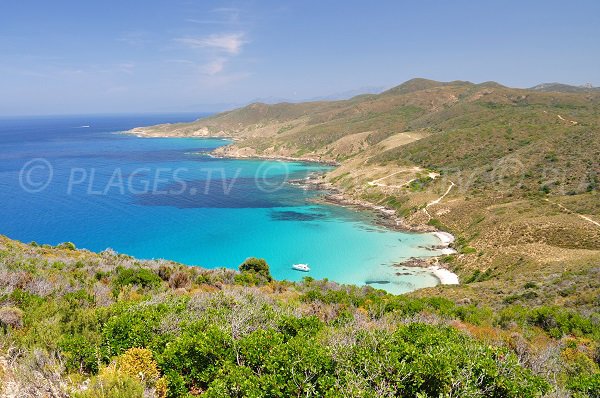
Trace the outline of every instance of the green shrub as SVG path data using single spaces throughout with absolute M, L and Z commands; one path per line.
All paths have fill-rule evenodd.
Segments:
M 600 373 L 589 376 L 579 376 L 574 378 L 569 381 L 567 385 L 568 389 L 572 391 L 574 398 L 600 398 Z
M 482 282 L 488 280 L 492 277 L 492 269 L 489 268 L 483 272 L 479 270 L 475 270 L 471 276 L 465 280 L 466 285 L 467 284 L 477 282 Z
M 65 242 L 55 246 L 60 249 L 73 250 L 73 251 L 76 250 L 76 247 L 74 243 L 70 242 Z
M 261 385 L 261 380 L 253 371 L 246 367 L 242 366 L 236 366 L 228 362 L 220 372 L 218 377 L 212 382 L 207 390 L 202 396 L 208 398 L 237 397 L 241 398 L 252 397 L 256 398 L 269 396 L 269 393 Z
M 257 274 L 263 277 L 268 281 L 272 281 L 272 276 L 271 276 L 269 267 L 265 260 L 253 257 L 252 257 L 245 260 L 239 267 L 240 272 L 252 272 Z
M 429 220 L 427 224 L 434 227 L 439 230 L 448 232 L 449 230 L 449 228 L 438 219 L 433 218 Z
M 9 296 L 10 300 L 18 306 L 19 308 L 24 309 L 39 307 L 44 301 L 44 298 L 21 289 L 17 288 Z
M 477 252 L 478 251 L 474 248 L 470 246 L 463 246 L 459 248 L 459 253 L 462 254 L 472 254 Z
M 245 271 L 235 275 L 234 280 L 235 284 L 245 286 L 256 286 L 263 285 L 267 280 L 259 274 L 253 272 Z
M 169 344 L 159 358 L 159 364 L 161 368 L 181 375 L 188 389 L 193 386 L 206 388 L 211 381 L 215 379 L 224 363 L 235 361 L 231 337 L 215 327 L 211 327 L 202 332 L 190 333 L 184 333 Z M 172 376 L 167 378 L 172 381 Z
M 100 356 L 98 349 L 87 339 L 81 335 L 63 335 L 58 345 L 62 352 L 65 360 L 65 366 L 68 371 L 73 372 L 97 373 L 99 368 Z
M 313 316 L 304 317 L 282 316 L 278 322 L 277 326 L 284 336 L 293 337 L 300 335 L 305 336 L 313 336 L 325 325 L 317 317 Z
M 159 286 L 161 282 L 161 278 L 150 270 L 143 268 L 129 268 L 117 267 L 116 272 L 116 277 L 113 282 L 115 290 L 117 291 L 122 287 L 129 285 L 135 285 L 144 288 L 149 288 Z
M 157 333 L 163 319 L 170 313 L 180 313 L 185 307 L 184 303 L 170 302 L 157 305 L 149 305 L 127 306 L 119 309 L 117 314 L 108 319 L 102 330 L 104 355 L 108 358 L 122 353 L 126 350 L 133 347 L 141 347 L 156 348 L 160 351 L 171 338 L 169 334 L 161 334 Z

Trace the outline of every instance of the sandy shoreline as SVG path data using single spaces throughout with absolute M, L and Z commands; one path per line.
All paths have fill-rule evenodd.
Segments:
M 455 285 L 459 284 L 459 279 L 457 275 L 447 269 L 443 268 L 438 265 L 434 265 L 426 268 L 429 270 L 439 279 L 441 284 L 450 285 Z
M 454 236 L 449 233 L 441 231 L 437 231 L 433 233 L 439 238 L 442 243 L 443 244 L 447 246 L 454 242 L 455 239 Z

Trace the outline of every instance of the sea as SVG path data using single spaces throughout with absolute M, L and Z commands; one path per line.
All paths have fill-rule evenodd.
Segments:
M 413 257 L 439 256 L 439 239 L 431 233 L 413 233 L 393 231 L 377 225 L 373 213 L 315 202 L 320 193 L 290 182 L 322 174 L 332 168 L 324 164 L 251 159 L 224 159 L 211 156 L 210 151 L 230 141 L 214 138 L 139 138 L 122 132 L 138 126 L 191 121 L 208 114 L 187 114 L 95 115 L 78 116 L 0 117 L 0 234 L 25 242 L 54 245 L 68 241 L 79 247 L 98 252 L 108 248 L 143 259 L 168 259 L 189 265 L 210 268 L 225 267 L 235 269 L 248 257 L 266 258 L 275 279 L 297 281 L 307 276 L 346 284 L 369 285 L 396 294 L 436 285 L 440 281 L 427 269 L 399 267 L 399 263 Z M 308 264 L 311 269 L 308 273 L 292 270 L 292 264 Z

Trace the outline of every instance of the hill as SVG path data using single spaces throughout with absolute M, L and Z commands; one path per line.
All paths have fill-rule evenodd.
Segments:
M 326 187 L 339 191 L 348 202 L 384 206 L 393 210 L 414 228 L 427 224 L 453 233 L 457 238 L 455 246 L 459 253 L 444 259 L 444 265 L 458 274 L 463 282 L 460 286 L 432 289 L 449 297 L 494 305 L 505 300 L 527 304 L 548 304 L 584 308 L 588 311 L 599 311 L 600 211 L 598 193 L 600 182 L 600 94 L 595 90 L 555 90 L 556 85 L 525 90 L 506 87 L 494 82 L 476 84 L 464 81 L 440 82 L 423 79 L 414 79 L 377 95 L 368 94 L 341 101 L 267 105 L 256 104 L 186 124 L 137 128 L 132 133 L 144 136 L 227 136 L 236 139 L 232 145 L 217 150 L 218 155 L 238 157 L 279 157 L 338 162 L 339 167 L 325 176 Z M 533 283 L 537 289 L 523 288 Z M 419 294 L 432 294 L 430 289 Z
M 470 396 L 477 397 L 598 396 L 600 339 L 597 315 L 587 316 L 576 311 L 550 306 L 504 304 L 496 309 L 473 303 L 457 303 L 440 296 L 425 297 L 394 296 L 370 287 L 341 286 L 331 282 L 306 279 L 302 284 L 272 280 L 266 263 L 249 258 L 238 272 L 226 269 L 208 270 L 165 261 L 143 261 L 108 250 L 98 254 L 76 249 L 70 242 L 55 247 L 19 243 L 0 236 L 0 327 L 0 390 L 3 397 L 265 397 L 286 396 L 329 397 L 354 396 Z
M 578 93 L 585 92 L 599 92 L 600 88 L 589 85 L 575 86 L 558 83 L 545 83 L 534 86 L 530 89 L 539 91 L 550 92 Z

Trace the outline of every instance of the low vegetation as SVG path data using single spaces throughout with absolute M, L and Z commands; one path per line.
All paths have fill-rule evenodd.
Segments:
M 0 357 L 3 393 L 21 397 L 51 396 L 56 397 L 279 397 L 302 396 L 348 397 L 451 397 L 479 397 L 598 396 L 600 372 L 600 313 L 584 313 L 554 306 L 522 306 L 518 302 L 506 303 L 497 308 L 465 302 L 460 303 L 438 296 L 421 297 L 394 296 L 370 287 L 345 286 L 306 278 L 301 284 L 272 280 L 266 261 L 252 257 L 239 266 L 240 272 L 224 269 L 210 270 L 164 261 L 142 261 L 108 250 L 99 254 L 67 247 L 28 245 L 0 237 Z M 540 287 L 531 282 L 522 288 L 534 291 Z

